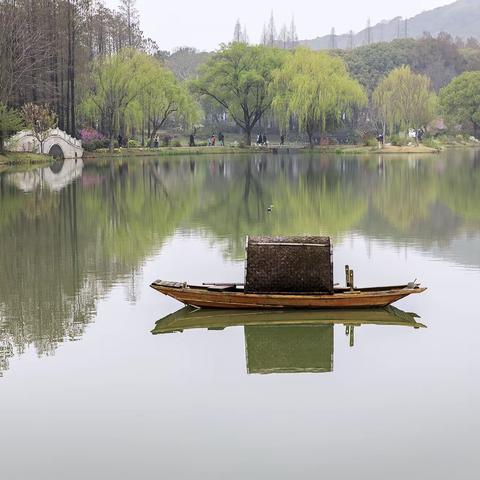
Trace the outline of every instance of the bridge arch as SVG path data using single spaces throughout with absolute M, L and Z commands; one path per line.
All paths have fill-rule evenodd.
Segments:
M 75 159 L 82 158 L 83 154 L 82 142 L 72 137 L 62 130 L 56 129 L 49 130 L 49 135 L 43 144 L 43 153 L 51 153 L 55 156 L 59 156 L 61 151 L 64 159 Z M 7 150 L 18 152 L 28 152 L 41 153 L 41 148 L 40 144 L 31 131 L 25 130 L 12 137 L 6 144 Z
M 63 160 L 65 157 L 63 150 L 58 144 L 53 144 L 55 145 L 52 145 L 48 153 L 49 155 L 54 157 L 57 160 Z

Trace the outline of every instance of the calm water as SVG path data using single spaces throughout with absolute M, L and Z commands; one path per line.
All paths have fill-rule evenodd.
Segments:
M 479 477 L 480 405 L 480 320 L 477 307 L 480 290 L 480 151 L 454 150 L 433 158 L 269 156 L 116 160 L 95 164 L 65 162 L 43 170 L 0 175 L 0 477 L 5 480 L 50 479 L 375 479 L 473 479 Z M 147 286 L 154 279 L 193 281 L 243 281 L 244 235 L 249 234 L 328 234 L 334 238 L 335 281 L 343 282 L 345 263 L 354 267 L 359 285 L 398 283 L 419 279 L 430 291 L 397 303 L 397 308 L 419 316 L 396 312 L 390 326 L 357 318 L 319 319 L 311 325 L 264 326 L 260 317 L 247 326 L 233 318 L 194 319 L 184 333 L 168 333 L 182 313 L 157 321 L 182 307 Z

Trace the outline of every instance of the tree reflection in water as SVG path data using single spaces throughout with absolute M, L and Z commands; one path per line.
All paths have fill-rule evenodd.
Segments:
M 139 276 L 145 259 L 157 253 L 165 242 L 180 230 L 220 241 L 226 258 L 240 260 L 244 257 L 244 237 L 248 234 L 330 234 L 337 242 L 353 232 L 369 239 L 383 239 L 394 245 L 413 245 L 440 256 L 480 269 L 480 158 L 477 150 L 451 150 L 439 156 L 398 158 L 377 156 L 352 158 L 309 155 L 180 157 L 164 159 L 107 160 L 84 166 L 59 189 L 53 189 L 41 181 L 42 175 L 33 174 L 33 178 L 40 179 L 27 194 L 19 188 L 18 178 L 6 173 L 0 176 L 0 340 L 0 370 L 6 370 L 9 356 L 33 346 L 40 355 L 53 353 L 61 341 L 78 339 L 95 316 L 97 303 L 118 282 L 129 286 L 129 301 L 135 303 Z M 267 211 L 268 205 L 275 205 L 272 212 Z

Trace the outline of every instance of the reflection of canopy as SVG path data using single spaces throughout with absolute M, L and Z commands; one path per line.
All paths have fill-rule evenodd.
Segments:
M 333 325 L 302 325 L 300 326 L 253 326 L 245 327 L 245 345 L 247 361 L 247 371 L 251 374 L 287 373 L 297 373 L 302 372 L 316 373 L 333 372 L 334 329 Z
M 346 325 L 353 336 L 353 327 L 364 325 L 393 325 L 419 328 L 426 327 L 416 321 L 417 315 L 391 307 L 384 309 L 361 310 L 309 311 L 243 311 L 196 309 L 186 307 L 158 321 L 152 333 L 156 335 L 179 332 L 192 329 L 222 330 L 229 327 L 244 326 L 247 363 L 248 373 L 256 374 L 279 373 L 295 373 L 304 372 L 317 373 L 333 371 L 334 324 Z

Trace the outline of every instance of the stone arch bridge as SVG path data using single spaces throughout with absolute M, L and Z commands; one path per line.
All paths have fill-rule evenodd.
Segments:
M 65 132 L 59 129 L 51 129 L 49 135 L 43 145 L 43 153 L 52 155 L 57 158 L 70 159 L 82 158 L 83 154 L 82 142 L 72 137 Z M 7 149 L 14 152 L 25 152 L 40 153 L 40 143 L 33 135 L 31 131 L 26 130 L 20 132 L 9 140 L 6 144 Z

